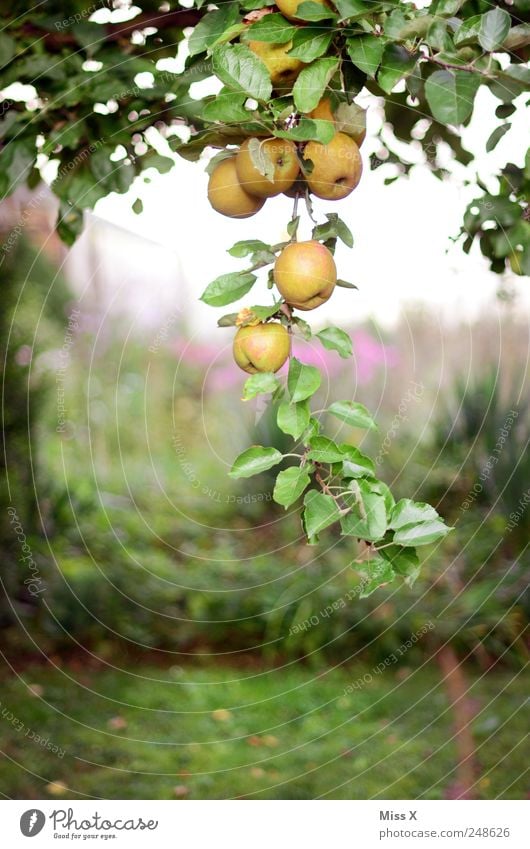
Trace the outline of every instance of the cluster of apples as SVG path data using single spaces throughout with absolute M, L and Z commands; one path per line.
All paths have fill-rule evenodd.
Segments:
M 300 143 L 274 137 L 246 139 L 238 149 L 231 150 L 212 170 L 208 187 L 208 198 L 212 207 L 221 214 L 236 218 L 249 218 L 262 208 L 266 199 L 282 194 L 292 197 L 303 195 L 307 190 L 321 199 L 333 201 L 343 199 L 353 191 L 361 179 L 362 163 L 359 148 L 364 138 L 364 130 L 354 137 L 338 130 L 330 98 L 325 97 L 304 117 L 331 122 L 335 130 L 332 140 L 325 144 L 315 141 Z M 315 240 L 289 243 L 279 254 L 273 269 L 274 283 L 289 309 L 295 308 L 304 311 L 315 309 L 329 299 L 336 285 L 337 271 L 333 256 L 326 246 Z M 240 326 L 234 339 L 233 350 L 236 363 L 248 374 L 278 371 L 288 358 L 290 351 L 290 334 L 286 327 L 277 321 L 260 322 L 243 309 L 237 322 Z M 249 40 L 246 45 L 258 56 L 268 69 L 274 89 L 280 94 L 287 93 L 306 64 L 288 54 L 292 43 L 275 44 Z M 301 0 L 276 0 L 276 7 L 290 20 L 297 21 L 296 14 Z M 267 167 L 260 170 L 256 163 L 266 162 Z M 322 5 L 328 5 L 326 0 L 315 0 Z M 275 11 L 271 8 L 259 14 Z
M 208 188 L 208 199 L 215 210 L 224 215 L 237 218 L 247 218 L 259 211 L 267 199 L 283 193 L 292 196 L 304 193 L 306 187 L 319 198 L 333 201 L 343 199 L 352 192 L 359 182 L 362 172 L 362 162 L 357 141 L 343 132 L 336 132 L 328 144 L 312 141 L 297 145 L 291 141 L 273 137 L 265 139 L 246 139 L 237 151 L 220 162 L 214 169 L 210 177 Z M 325 97 L 312 112 L 308 113 L 308 117 L 331 122 L 336 125 L 329 99 Z M 250 145 L 254 141 L 263 157 L 270 165 L 270 172 L 265 176 L 254 163 Z M 307 171 L 303 173 L 304 164 L 307 163 Z
M 326 246 L 315 240 L 300 242 L 292 242 L 283 249 L 276 260 L 273 270 L 273 277 L 276 286 L 289 308 L 296 308 L 303 311 L 315 309 L 327 301 L 335 288 L 337 277 L 337 270 L 333 256 Z M 240 315 L 245 324 L 239 328 L 234 339 L 233 352 L 236 363 L 249 374 L 260 372 L 277 372 L 288 358 L 290 350 L 290 336 L 287 328 L 278 322 L 262 322 L 249 320 L 246 309 Z

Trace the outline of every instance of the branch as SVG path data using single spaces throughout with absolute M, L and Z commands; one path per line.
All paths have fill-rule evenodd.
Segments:
M 471 64 L 465 64 L 465 65 L 447 62 L 431 55 L 426 55 L 425 59 L 445 69 L 453 69 L 466 72 L 475 73 L 488 78 L 492 78 L 492 75 L 487 72 L 477 68 Z

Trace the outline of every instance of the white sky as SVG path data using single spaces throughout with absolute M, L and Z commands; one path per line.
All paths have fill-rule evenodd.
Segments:
M 336 288 L 331 300 L 308 318 L 343 323 L 372 316 L 385 325 L 393 324 L 405 304 L 428 304 L 445 317 L 474 318 L 495 295 L 499 276 L 492 274 L 478 251 L 467 257 L 459 245 L 453 246 L 449 237 L 457 235 L 466 204 L 473 196 L 473 191 L 462 183 L 472 175 L 459 165 L 451 179 L 441 183 L 421 167 L 414 169 L 412 176 L 385 187 L 382 180 L 390 173 L 383 167 L 371 173 L 367 164 L 369 153 L 378 149 L 372 133 L 380 120 L 375 100 L 367 97 L 369 109 L 368 136 L 362 148 L 365 168 L 360 185 L 348 198 L 338 203 L 315 201 L 316 218 L 324 220 L 324 212 L 337 212 L 353 232 L 355 243 L 353 251 L 339 245 L 336 256 L 339 276 L 359 285 L 359 292 Z M 270 303 L 270 294 L 261 281 L 240 303 L 215 311 L 196 301 L 209 281 L 220 274 L 243 267 L 242 261 L 231 258 L 226 252 L 236 240 L 259 238 L 270 243 L 283 239 L 293 203 L 283 196 L 271 199 L 255 217 L 241 221 L 226 218 L 214 212 L 206 199 L 207 177 L 204 171 L 205 161 L 193 164 L 177 157 L 174 169 L 164 176 L 151 171 L 152 181 L 148 186 L 137 180 L 128 196 L 111 195 L 97 204 L 96 215 L 139 233 L 175 252 L 185 277 L 187 309 L 192 309 L 192 323 L 199 332 L 211 327 L 213 312 L 219 315 L 252 303 Z M 512 119 L 513 127 L 490 155 L 484 152 L 486 141 L 496 122 L 492 112 L 498 103 L 487 91 L 480 91 L 471 126 L 464 132 L 464 144 L 478 155 L 476 167 L 486 183 L 507 160 L 522 164 L 528 144 L 528 113 L 521 107 Z M 530 287 L 528 279 L 507 275 L 518 291 L 521 309 L 530 312 Z M 140 195 L 145 209 L 139 217 L 130 210 L 130 203 Z M 309 235 L 307 226 L 299 234 L 305 237 Z

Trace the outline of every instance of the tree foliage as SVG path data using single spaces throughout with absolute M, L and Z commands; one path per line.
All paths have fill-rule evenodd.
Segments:
M 497 100 L 497 124 L 484 133 L 488 151 L 509 131 L 516 99 L 529 90 L 530 0 L 494 3 L 483 0 L 435 0 L 422 8 L 395 0 L 341 0 L 325 6 L 307 0 L 298 8 L 297 21 L 289 21 L 263 0 L 220 0 L 215 8 L 200 0 L 185 7 L 177 3 L 142 0 L 138 3 L 80 0 L 67 4 L 50 0 L 33 7 L 16 0 L 1 3 L 0 84 L 3 91 L 16 81 L 35 87 L 35 96 L 27 101 L 6 94 L 0 109 L 0 196 L 5 197 L 22 181 L 36 185 L 45 159 L 56 162 L 58 175 L 53 187 L 61 202 L 59 229 L 64 240 L 71 243 L 82 229 L 82 212 L 110 192 L 126 192 L 136 175 L 149 166 L 164 171 L 173 163 L 154 148 L 152 127 L 183 157 L 196 161 L 206 147 L 224 148 L 256 133 L 287 136 L 301 143 L 310 139 L 326 141 L 326 123 L 301 118 L 301 113 L 310 111 L 325 89 L 332 93 L 346 123 L 358 120 L 353 99 L 364 89 L 382 101 L 386 120 L 379 152 L 370 164 L 395 163 L 399 175 L 407 175 L 416 157 L 408 158 L 401 143 L 422 147 L 426 167 L 442 179 L 447 169 L 440 164 L 439 149 L 448 145 L 456 162 L 469 166 L 473 159 L 462 143 L 461 129 L 469 123 L 478 91 L 486 86 Z M 497 192 L 477 182 L 478 213 L 469 210 L 463 225 L 464 249 L 477 238 L 494 271 L 503 271 L 508 261 L 517 272 L 530 274 L 530 224 L 528 217 L 529 156 L 524 166 L 508 162 L 501 172 Z M 291 91 L 275 92 L 262 61 L 247 49 L 249 40 L 291 43 L 289 53 L 306 64 L 302 77 Z M 195 98 L 192 85 L 214 76 L 224 84 L 219 94 Z M 164 70 L 163 60 L 184 54 L 181 42 L 187 41 L 187 57 L 180 70 Z M 130 9 L 128 20 L 116 22 L 116 10 Z

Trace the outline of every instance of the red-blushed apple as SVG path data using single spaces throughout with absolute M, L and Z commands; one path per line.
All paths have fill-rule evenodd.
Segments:
M 290 337 L 288 331 L 282 324 L 275 322 L 244 326 L 239 329 L 234 337 L 233 348 L 233 353 L 235 361 L 239 367 L 249 374 L 254 374 L 260 372 L 275 372 L 279 370 L 288 358 L 290 350 Z

